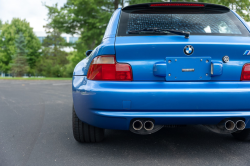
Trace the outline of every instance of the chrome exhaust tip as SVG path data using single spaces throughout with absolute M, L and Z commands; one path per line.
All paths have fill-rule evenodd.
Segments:
M 146 121 L 145 123 L 144 121 L 144 126 L 145 130 L 149 131 L 154 129 L 154 123 L 151 121 Z
M 235 129 L 235 123 L 233 121 L 229 120 L 228 119 L 225 123 L 225 128 L 230 131 Z
M 242 120 L 238 120 L 236 123 L 236 129 L 239 130 L 244 130 L 246 126 L 245 122 Z
M 134 130 L 136 130 L 137 131 L 142 129 L 143 127 L 143 125 L 141 121 L 139 120 L 135 120 L 132 125 Z

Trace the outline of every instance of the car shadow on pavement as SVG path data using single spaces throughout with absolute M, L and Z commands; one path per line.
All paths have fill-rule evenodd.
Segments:
M 202 126 L 188 126 L 181 128 L 164 128 L 158 132 L 150 135 L 137 135 L 128 131 L 106 130 L 105 137 L 106 137 L 104 141 L 100 143 L 88 143 L 86 144 L 74 143 L 74 147 L 83 153 L 88 151 L 87 155 L 95 158 L 99 160 L 101 158 L 120 160 L 127 160 L 127 162 L 134 161 L 145 163 L 145 162 L 149 163 L 153 161 L 161 162 L 167 160 L 170 165 L 178 163 L 181 165 L 187 162 L 193 164 L 197 163 L 198 165 L 202 163 L 205 165 L 217 165 L 222 162 L 226 163 L 234 161 L 238 163 L 242 162 L 246 163 L 247 158 L 243 159 L 242 153 L 236 149 L 240 147 L 248 148 L 247 143 L 235 140 L 231 135 L 223 135 L 214 133 Z M 79 152 L 77 152 L 78 156 Z

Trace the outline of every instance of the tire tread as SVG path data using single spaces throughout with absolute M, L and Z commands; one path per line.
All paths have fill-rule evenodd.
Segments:
M 73 133 L 75 140 L 81 143 L 90 143 L 101 142 L 104 138 L 104 129 L 98 128 L 91 125 L 89 125 L 81 121 L 77 116 L 74 109 L 74 105 L 72 111 L 72 123 Z

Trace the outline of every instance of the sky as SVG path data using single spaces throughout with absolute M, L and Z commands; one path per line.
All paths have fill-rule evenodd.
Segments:
M 63 6 L 63 4 L 65 4 L 67 0 L 0 0 L 0 19 L 4 22 L 8 21 L 7 20 L 11 21 L 13 17 L 14 18 L 18 18 L 25 19 L 29 22 L 31 27 L 34 28 L 34 31 L 44 31 L 43 26 L 46 25 L 47 21 L 46 22 L 48 10 L 43 6 L 43 2 L 50 6 L 54 4 L 58 3 L 58 6 Z

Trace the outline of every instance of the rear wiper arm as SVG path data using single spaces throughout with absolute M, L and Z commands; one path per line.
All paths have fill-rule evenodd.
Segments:
M 162 29 L 162 31 L 167 31 L 171 33 L 173 33 L 179 35 L 184 35 L 186 39 L 187 38 L 188 39 L 190 35 L 190 32 L 181 31 L 166 29 Z
M 151 33 L 157 33 L 161 34 L 162 33 L 166 33 L 166 31 L 172 33 L 179 35 L 184 35 L 186 39 L 187 38 L 188 39 L 190 35 L 190 32 L 179 31 L 175 30 L 166 29 L 150 28 L 146 28 L 148 29 L 138 30 L 132 31 L 128 31 L 129 34 L 135 34 L 146 33 L 150 34 Z

